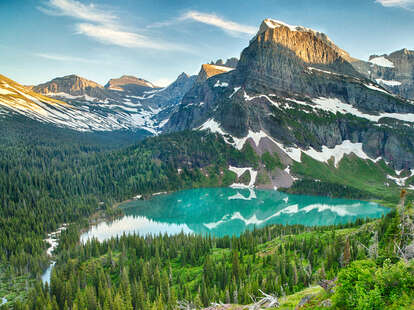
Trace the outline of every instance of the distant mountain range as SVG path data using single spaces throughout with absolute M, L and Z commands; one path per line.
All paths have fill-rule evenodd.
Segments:
M 301 161 L 305 155 L 322 162 L 334 157 L 335 165 L 343 156 L 352 153 L 375 162 L 382 159 L 397 169 L 414 169 L 414 52 L 405 49 L 386 55 L 372 55 L 368 61 L 357 60 L 333 43 L 325 34 L 300 26 L 292 26 L 276 20 L 266 19 L 262 23 L 257 33 L 242 52 L 240 57 L 203 64 L 198 75 L 192 76 L 182 73 L 169 87 L 161 88 L 146 80 L 132 76 L 123 76 L 109 80 L 105 86 L 75 75 L 60 77 L 36 86 L 25 87 L 4 77 L 0 76 L 0 112 L 3 117 L 10 117 L 18 113 L 37 120 L 80 131 L 106 131 L 143 129 L 153 134 L 191 129 L 209 130 L 223 135 L 226 141 L 240 150 L 248 140 L 259 155 L 268 152 L 277 153 L 286 165 Z M 294 177 L 287 171 L 280 173 L 284 176 L 274 183 L 276 187 L 292 184 Z

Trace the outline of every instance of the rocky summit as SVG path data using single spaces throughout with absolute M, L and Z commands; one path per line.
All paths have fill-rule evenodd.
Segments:
M 267 18 L 261 25 L 259 31 L 242 53 L 236 69 L 209 77 L 205 81 L 198 83 L 185 95 L 179 108 L 171 117 L 163 130 L 169 132 L 190 129 L 208 130 L 222 134 L 227 142 L 241 149 L 248 140 L 260 155 L 266 151 L 276 152 L 288 162 L 300 162 L 305 154 L 319 161 L 326 162 L 331 158 L 341 159 L 343 155 L 353 153 L 360 157 L 374 161 L 383 159 L 397 169 L 414 168 L 414 104 L 394 94 L 356 69 L 354 65 L 355 59 L 334 44 L 325 34 L 300 26 L 292 26 Z
M 161 88 L 154 85 L 150 82 L 146 80 L 132 76 L 128 75 L 124 75 L 119 78 L 111 79 L 108 82 L 105 86 L 105 88 L 113 90 L 124 91 L 136 91 L 141 88 L 143 90 L 153 89 L 157 89 Z
M 32 90 L 40 94 L 55 96 L 60 94 L 74 96 L 88 96 L 96 98 L 103 99 L 107 96 L 102 85 L 84 78 L 80 77 L 76 75 L 67 75 L 69 76 L 59 77 L 45 83 L 32 87 Z

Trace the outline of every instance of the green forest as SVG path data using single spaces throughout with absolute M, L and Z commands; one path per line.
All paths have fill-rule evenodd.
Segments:
M 107 137 L 80 134 L 58 129 L 51 130 L 28 123 L 23 127 L 3 126 L 8 134 L 1 136 L 0 169 L 0 271 L 0 292 L 10 298 L 0 309 L 174 309 L 179 302 L 186 302 L 197 308 L 205 307 L 214 302 L 237 304 L 251 304 L 253 296 L 258 296 L 260 290 L 288 300 L 324 280 L 337 280 L 338 289 L 334 291 L 319 291 L 314 300 L 329 299 L 334 307 L 345 309 L 380 309 L 386 306 L 407 307 L 412 305 L 414 282 L 412 264 L 402 261 L 395 244 L 402 246 L 409 242 L 400 232 L 402 216 L 411 218 L 410 207 L 402 213 L 392 211 L 383 219 L 334 227 L 274 226 L 247 232 L 239 237 L 216 238 L 181 234 L 173 236 L 124 236 L 99 243 L 96 239 L 84 244 L 79 243 L 80 231 L 87 226 L 89 217 L 97 213 L 109 216 L 119 212 L 112 207 L 117 203 L 141 193 L 146 198 L 155 192 L 200 187 L 228 186 L 236 180 L 236 174 L 228 170 L 228 166 L 253 167 L 265 166 L 268 171 L 282 167 L 280 161 L 275 154 L 257 155 L 248 143 L 240 152 L 224 142 L 223 138 L 217 135 L 198 131 L 188 131 L 144 139 L 141 135 L 127 137 L 121 134 Z M 59 228 L 62 223 L 71 223 L 68 230 L 62 233 L 56 255 L 57 262 L 52 274 L 50 286 L 41 284 L 39 277 L 48 265 L 46 234 Z M 319 182 L 315 191 L 326 192 L 327 188 L 333 196 L 356 198 L 373 198 L 373 193 L 339 183 Z M 304 192 L 315 184 L 305 180 L 294 185 L 292 192 Z M 353 277 L 357 277 L 361 287 L 356 289 L 348 283 L 355 282 Z M 366 270 L 365 278 L 359 279 L 360 270 Z

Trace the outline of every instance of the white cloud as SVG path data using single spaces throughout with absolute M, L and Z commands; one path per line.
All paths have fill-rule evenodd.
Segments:
M 243 33 L 253 35 L 257 32 L 257 28 L 250 26 L 241 24 L 228 20 L 226 20 L 214 14 L 210 14 L 196 11 L 189 11 L 182 16 L 179 20 L 191 20 L 210 25 L 220 28 L 231 33 Z
M 91 63 L 96 61 L 88 59 L 82 58 L 69 56 L 63 55 L 52 54 L 40 53 L 36 53 L 35 56 L 51 60 L 67 62 L 76 62 Z
M 98 25 L 86 23 L 81 23 L 76 25 L 76 30 L 78 34 L 82 34 L 95 39 L 103 43 L 108 44 L 116 45 L 124 47 L 133 48 L 146 48 L 164 50 L 168 49 L 172 49 L 176 50 L 181 48 L 178 46 L 164 42 L 157 42 L 148 38 L 148 37 L 132 32 L 124 31 L 116 28 L 111 25 Z
M 97 7 L 93 4 L 86 5 L 78 1 L 72 0 L 49 0 L 46 7 L 40 7 L 39 9 L 45 13 L 50 15 L 63 16 L 67 16 L 75 18 L 92 22 L 101 23 L 109 23 L 113 22 L 119 18 L 107 10 L 105 11 Z
M 386 7 L 399 7 L 410 10 L 414 10 L 414 0 L 376 0 L 376 2 Z
M 109 44 L 119 46 L 130 48 L 144 48 L 162 50 L 188 50 L 183 47 L 151 38 L 142 34 L 126 29 L 126 27 L 120 23 L 120 18 L 114 13 L 108 9 L 104 9 L 93 4 L 86 5 L 76 0 L 48 0 L 46 7 L 38 7 L 44 14 L 59 16 L 68 16 L 78 20 L 88 21 L 85 23 L 77 23 L 74 25 L 76 34 L 81 34 L 105 44 Z

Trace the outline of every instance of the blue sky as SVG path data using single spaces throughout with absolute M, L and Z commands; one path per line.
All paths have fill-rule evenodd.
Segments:
M 74 73 L 103 84 L 111 78 L 127 74 L 138 76 L 160 85 L 166 85 L 182 72 L 197 74 L 201 64 L 220 58 L 238 57 L 258 28 L 262 20 L 269 17 L 294 25 L 303 25 L 326 33 L 340 47 L 346 50 L 354 57 L 366 59 L 369 55 L 387 53 L 403 48 L 414 49 L 414 0 L 257 0 L 253 1 L 213 0 L 204 1 L 188 0 L 123 0 L 113 1 L 91 0 L 0 0 L 0 73 L 5 75 L 23 84 L 36 84 L 47 81 L 55 77 Z

